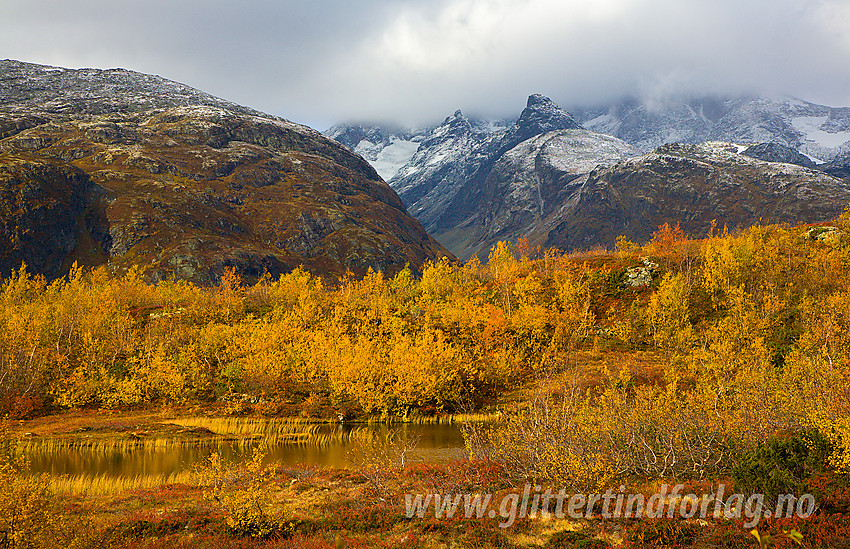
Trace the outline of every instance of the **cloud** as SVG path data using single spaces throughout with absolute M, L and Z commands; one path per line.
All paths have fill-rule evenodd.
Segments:
M 383 119 L 430 123 L 458 109 L 490 116 L 516 115 L 529 92 L 545 93 L 564 106 L 600 102 L 626 94 L 660 97 L 672 93 L 785 93 L 824 103 L 850 105 L 850 4 L 845 0 L 520 0 L 322 0 L 314 2 L 259 0 L 156 0 L 134 3 L 99 0 L 24 0 L 0 3 L 0 50 L 3 56 L 65 66 L 118 66 L 160 74 L 241 103 L 320 127 L 345 119 Z

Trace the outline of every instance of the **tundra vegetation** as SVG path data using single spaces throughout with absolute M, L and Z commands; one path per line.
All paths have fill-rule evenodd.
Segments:
M 374 271 L 361 278 L 322 279 L 301 270 L 246 286 L 232 270 L 212 289 L 174 280 L 147 285 L 135 269 L 118 278 L 101 269 L 72 268 L 66 277 L 49 283 L 22 268 L 6 278 L 0 290 L 0 412 L 7 417 L 0 467 L 0 539 L 9 547 L 79 546 L 147 547 L 708 547 L 775 546 L 836 547 L 850 545 L 850 295 L 850 211 L 822 230 L 772 225 L 690 239 L 676 226 L 664 225 L 642 246 L 619 238 L 617 249 L 566 253 L 532 248 L 527 241 L 495 245 L 486 264 L 429 263 L 417 277 L 407 269 L 390 278 Z M 347 469 L 264 465 L 258 447 L 243 464 L 232 464 L 213 453 L 204 467 L 159 485 L 100 479 L 104 486 L 28 474 L 24 450 L 35 436 L 42 443 L 73 440 L 80 424 L 114 414 L 132 418 L 161 414 L 184 417 L 182 425 L 210 434 L 229 421 L 286 425 L 310 418 L 428 422 L 459 413 L 489 414 L 495 421 L 464 424 L 470 458 L 446 464 L 421 464 L 407 459 L 410 448 L 383 449 Z M 616 520 L 594 516 L 582 521 L 521 517 L 509 530 L 488 519 L 406 519 L 404 493 L 505 493 L 527 482 L 585 493 L 623 485 L 633 493 L 653 494 L 662 483 L 681 482 L 694 494 L 712 493 L 722 483 L 745 492 L 814 494 L 819 506 L 812 518 L 766 518 L 752 536 L 739 520 L 727 518 Z

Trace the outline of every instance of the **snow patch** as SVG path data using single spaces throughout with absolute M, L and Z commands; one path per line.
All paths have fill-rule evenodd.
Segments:
M 799 151 L 802 155 L 806 157 L 816 164 L 821 164 L 825 163 L 825 161 L 819 158 L 817 158 L 806 153 L 801 151 Z
M 833 133 L 822 130 L 821 127 L 827 120 L 828 116 L 807 116 L 803 117 L 796 117 L 791 120 L 793 127 L 804 135 L 806 140 L 828 148 L 834 148 L 850 141 L 850 132 L 837 132 Z
M 382 178 L 386 181 L 390 181 L 398 172 L 400 168 L 409 162 L 418 149 L 419 143 L 412 140 L 405 140 L 392 136 L 390 145 L 382 148 L 375 153 L 373 159 L 369 159 L 371 164 Z

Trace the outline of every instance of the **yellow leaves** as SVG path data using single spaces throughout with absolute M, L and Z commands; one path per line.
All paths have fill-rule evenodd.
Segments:
M 445 257 L 436 262 L 429 262 L 423 267 L 422 274 L 419 284 L 419 289 L 421 293 L 421 301 L 422 305 L 444 302 L 451 297 L 457 297 L 456 293 L 459 294 L 464 292 L 457 292 L 463 288 L 463 286 L 458 279 L 458 274 L 456 269 Z
M 590 288 L 586 277 L 567 270 L 558 273 L 555 284 L 558 312 L 554 321 L 555 327 L 554 341 L 559 348 L 573 349 L 579 341 L 588 336 L 588 332 L 595 322 L 595 318 L 591 308 L 591 297 Z
M 692 332 L 689 316 L 688 301 L 689 297 L 686 279 L 682 273 L 673 274 L 668 272 L 664 275 L 657 291 L 651 296 L 646 312 L 655 345 L 667 351 L 669 357 L 686 350 L 692 337 Z
M 521 305 L 531 306 L 542 302 L 544 287 L 543 282 L 536 273 L 531 273 L 519 279 L 514 283 L 514 293 Z
M 273 486 L 269 483 L 275 474 L 273 468 L 264 466 L 263 461 L 265 454 L 258 448 L 254 448 L 251 460 L 239 465 L 227 463 L 218 453 L 211 454 L 199 471 L 203 482 L 206 486 L 203 493 L 205 499 L 219 506 L 227 513 L 226 522 L 229 529 L 237 534 L 263 538 L 286 527 L 283 518 L 274 508 Z
M 74 541 L 67 536 L 67 522 L 60 510 L 56 500 L 50 489 L 50 480 L 48 474 L 38 475 L 30 474 L 28 463 L 22 458 L 16 456 L 15 443 L 8 439 L 8 435 L 4 429 L 0 429 L 0 507 L 0 532 L 4 532 L 4 546 L 13 549 L 44 549 L 70 547 Z
M 488 265 L 495 280 L 500 281 L 511 277 L 512 272 L 517 263 L 510 243 L 506 241 L 500 241 L 493 246 L 489 254 Z
M 425 265 L 419 279 L 408 269 L 389 279 L 378 271 L 327 283 L 298 268 L 276 280 L 264 279 L 248 288 L 231 269 L 217 288 L 200 288 L 177 280 L 145 285 L 137 268 L 116 279 L 75 268 L 68 279 L 50 283 L 17 270 L 0 287 L 0 370 L 0 397 L 22 398 L 26 390 L 68 407 L 89 404 L 116 406 L 163 401 L 210 400 L 227 390 L 297 402 L 312 392 L 335 405 L 356 406 L 373 413 L 402 413 L 410 407 L 426 405 L 449 410 L 496 396 L 511 384 L 553 364 L 573 366 L 579 351 L 595 344 L 627 353 L 650 343 L 667 354 L 669 385 L 678 393 L 657 398 L 687 401 L 735 434 L 758 436 L 753 418 L 761 414 L 768 429 L 803 423 L 806 416 L 781 403 L 808 399 L 834 411 L 847 392 L 815 396 L 830 384 L 840 388 L 850 385 L 821 373 L 840 370 L 850 351 L 850 290 L 833 249 L 800 241 L 794 230 L 771 225 L 693 242 L 669 225 L 658 232 L 646 249 L 669 259 L 668 273 L 648 287 L 625 288 L 617 277 L 634 259 L 635 246 L 621 240 L 621 254 L 562 254 L 549 249 L 542 259 L 527 246 L 500 242 L 491 250 L 489 265 L 474 259 L 462 266 L 443 260 Z M 735 406 L 750 409 L 749 415 L 727 411 Z M 654 418 L 659 410 L 639 407 Z M 676 407 L 665 404 L 666 413 L 675 415 Z
M 801 349 L 811 355 L 819 355 L 831 366 L 841 358 L 850 356 L 850 291 L 835 292 L 821 299 L 814 299 L 810 298 L 803 301 L 800 308 L 809 329 L 801 335 L 799 343 Z
M 631 241 L 624 235 L 619 235 L 616 239 L 616 244 L 615 248 L 623 257 L 627 257 L 637 251 L 640 247 L 640 246 Z
M 827 410 L 820 409 L 811 411 L 808 424 L 819 431 L 833 446 L 833 452 L 829 459 L 831 466 L 841 473 L 850 474 L 850 416 L 845 415 L 837 417 L 831 414 Z

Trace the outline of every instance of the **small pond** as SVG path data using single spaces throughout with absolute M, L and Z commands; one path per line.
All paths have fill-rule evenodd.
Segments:
M 410 444 L 415 440 L 415 446 L 408 456 L 409 461 L 439 462 L 452 460 L 465 455 L 463 436 L 459 424 L 399 424 L 389 427 L 384 424 L 358 425 L 324 425 L 311 427 L 311 438 L 300 441 L 271 441 L 258 438 L 251 440 L 203 440 L 186 444 L 148 444 L 117 446 L 51 448 L 34 446 L 26 450 L 33 472 L 46 472 L 52 475 L 99 475 L 128 477 L 154 475 L 164 476 L 193 469 L 213 452 L 220 452 L 227 460 L 238 461 L 250 458 L 252 447 L 258 445 L 265 451 L 267 462 L 285 466 L 308 465 L 338 467 L 350 467 L 356 462 L 364 447 L 378 451 L 387 447 L 387 439 L 391 429 L 398 444 Z

